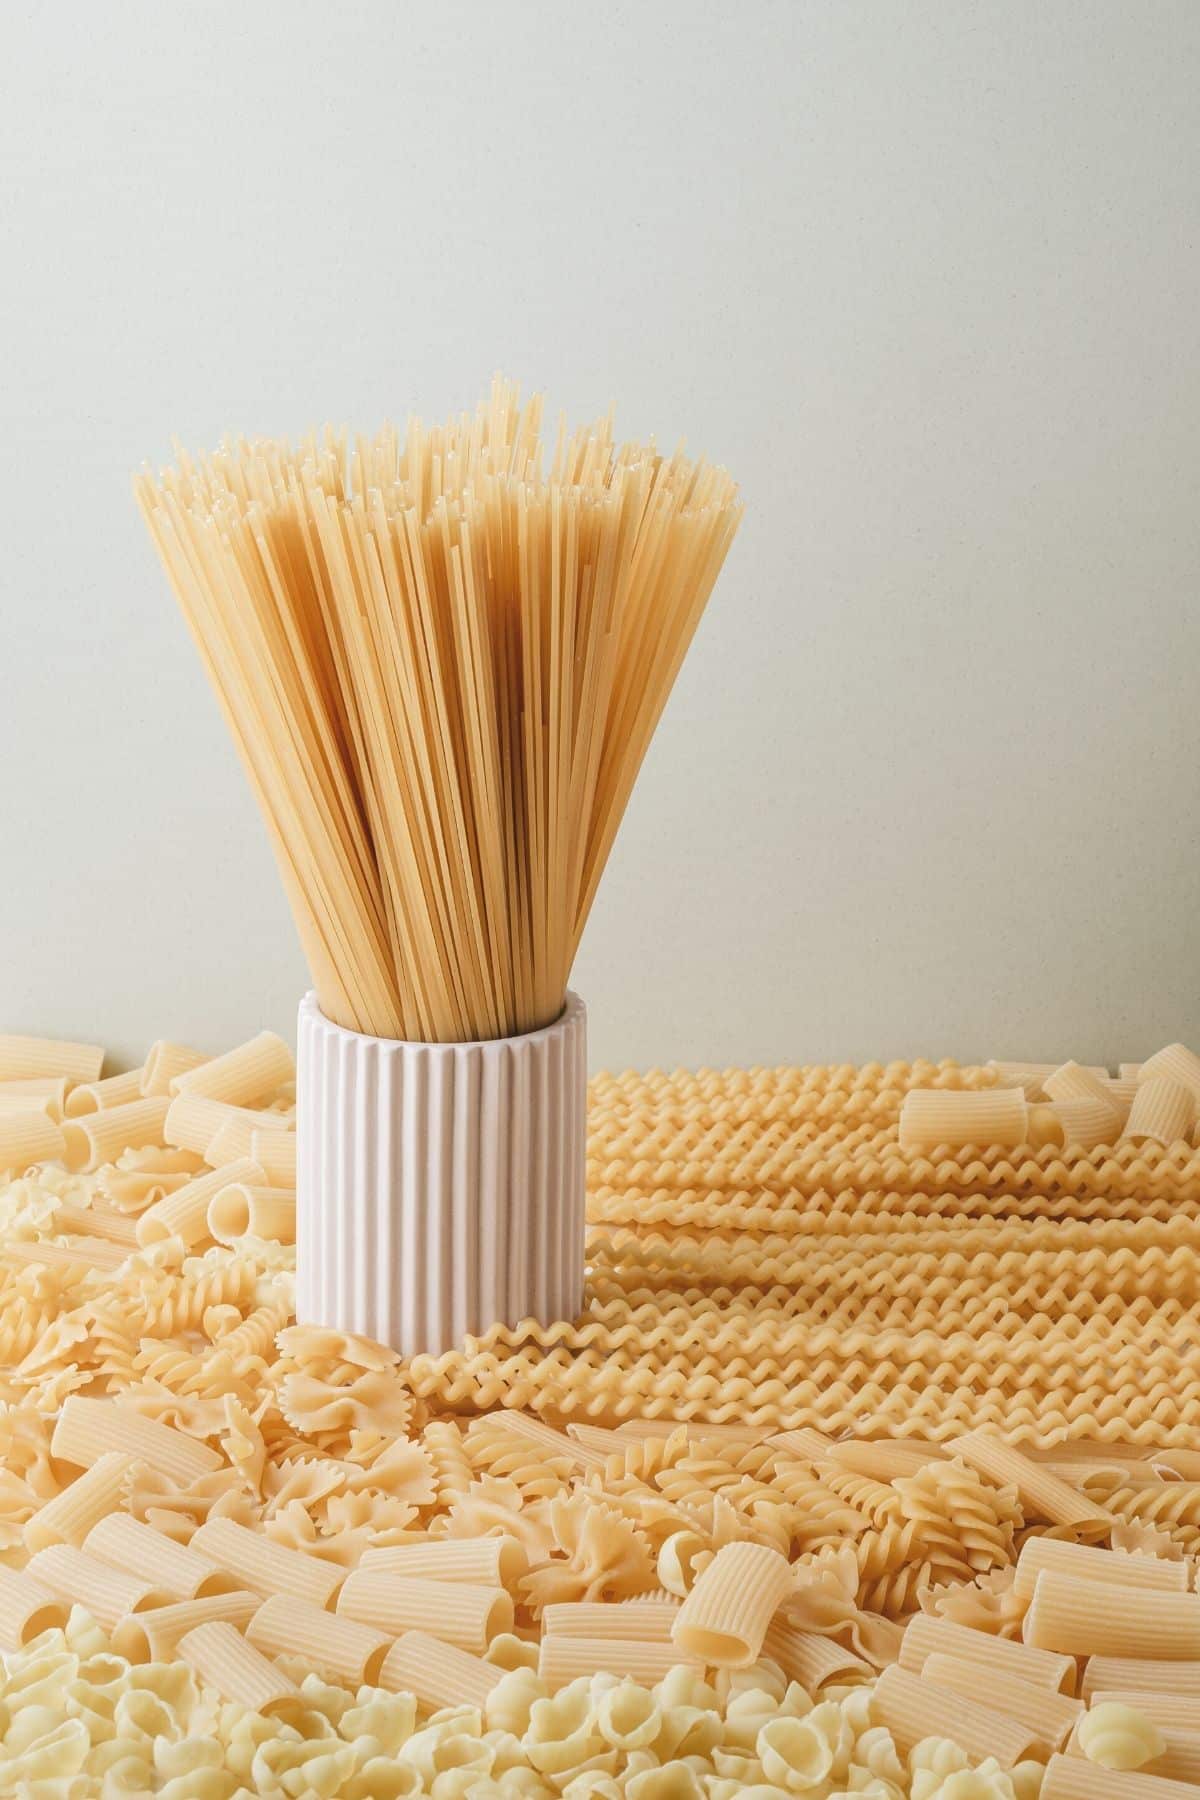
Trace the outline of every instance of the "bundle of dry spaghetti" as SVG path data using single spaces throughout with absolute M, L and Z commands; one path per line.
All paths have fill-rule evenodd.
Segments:
M 735 484 L 723 470 L 641 444 L 616 445 L 610 418 L 568 436 L 562 428 L 545 476 L 538 399 L 520 407 L 516 389 L 498 379 L 479 411 L 431 431 L 412 421 L 403 445 L 393 427 L 353 445 L 333 430 L 300 443 L 242 440 L 135 485 L 138 499 L 205 662 L 267 821 L 323 1012 L 337 1024 L 383 1037 L 445 1042 L 513 1035 L 550 1022 L 561 1010 L 572 959 L 637 772 L 741 515 Z

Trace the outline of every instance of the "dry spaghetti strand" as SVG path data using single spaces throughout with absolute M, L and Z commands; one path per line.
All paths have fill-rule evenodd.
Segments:
M 323 1011 L 339 1025 L 381 1036 L 438 1042 L 490 1038 L 531 1030 L 556 1018 L 589 909 L 646 750 L 742 514 L 735 484 L 723 470 L 642 444 L 615 445 L 610 417 L 569 435 L 560 427 L 548 478 L 542 471 L 541 405 L 498 378 L 478 411 L 429 430 L 411 420 L 403 443 L 393 426 L 352 446 L 332 431 L 300 443 L 239 440 L 154 477 L 140 474 L 134 489 L 262 807 Z

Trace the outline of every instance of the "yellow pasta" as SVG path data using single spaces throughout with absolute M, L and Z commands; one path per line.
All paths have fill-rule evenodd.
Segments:
M 264 1601 L 260 1594 L 244 1590 L 233 1590 L 192 1600 L 155 1606 L 123 1616 L 111 1632 L 114 1652 L 136 1662 L 170 1660 L 180 1639 L 196 1626 L 214 1621 L 225 1622 L 243 1632 Z
M 39 1162 L 62 1160 L 66 1151 L 62 1128 L 41 1109 L 26 1112 L 17 1112 L 0 1116 L 0 1170 L 20 1172 Z
M 390 1690 L 411 1692 L 420 1704 L 431 1709 L 458 1706 L 483 1707 L 492 1691 L 504 1677 L 504 1670 L 424 1632 L 413 1630 L 401 1635 L 392 1646 L 383 1662 L 377 1678 L 379 1686 Z
M 265 1030 L 244 1043 L 191 1069 L 178 1072 L 170 1082 L 172 1094 L 200 1095 L 238 1107 L 250 1107 L 269 1098 L 283 1084 L 293 1079 L 295 1072 L 294 1058 L 288 1046 L 274 1033 Z
M 392 1639 L 387 1635 L 347 1617 L 334 1614 L 288 1594 L 276 1594 L 264 1601 L 251 1620 L 246 1633 L 250 1642 L 267 1657 L 293 1656 L 321 1673 L 325 1678 L 356 1687 L 364 1682 L 375 1684 Z
M 918 1742 L 930 1737 L 949 1738 L 976 1759 L 994 1757 L 1002 1768 L 1008 1768 L 1028 1757 L 1038 1735 L 1003 1713 L 896 1665 L 885 1669 L 875 1685 L 871 1706 L 872 1720 L 887 1727 L 901 1753 L 906 1756 Z
M 65 1100 L 63 1110 L 66 1118 L 75 1118 L 95 1111 L 129 1103 L 143 1097 L 142 1070 L 136 1069 L 94 1082 L 79 1084 L 71 1088 Z
M 1196 1790 L 1189 1785 L 1153 1775 L 1101 1769 L 1080 1757 L 1057 1754 L 1049 1760 L 1038 1800 L 1196 1800 Z
M 0 1563 L 0 1651 L 16 1651 L 42 1632 L 65 1625 L 69 1608 L 60 1595 L 28 1573 L 11 1569 Z
M 1200 1659 L 1194 1662 L 1150 1658 L 1093 1656 L 1086 1663 L 1081 1692 L 1088 1701 L 1101 1691 L 1133 1691 L 1167 1692 L 1200 1699 Z
M 148 1096 L 171 1096 L 172 1083 L 176 1077 L 201 1066 L 207 1059 L 206 1055 L 188 1046 L 166 1040 L 157 1040 L 148 1050 L 141 1073 L 143 1093 Z
M 88 1534 L 83 1546 L 85 1552 L 147 1580 L 163 1595 L 174 1601 L 190 1600 L 229 1591 L 235 1586 L 231 1578 L 191 1547 L 179 1543 L 122 1512 L 111 1512 L 99 1520 Z
M 56 1543 L 68 1543 L 81 1547 L 96 1523 L 119 1507 L 131 1473 L 136 1466 L 135 1458 L 121 1450 L 110 1450 L 100 1455 L 85 1471 L 42 1505 L 25 1524 L 23 1534 L 25 1545 L 31 1553 Z
M 1162 1752 L 1145 1766 L 1145 1773 L 1200 1787 L 1200 1731 L 1178 1731 L 1167 1728 L 1162 1731 L 1164 1746 Z
M 1050 1109 L 1059 1125 L 1063 1144 L 1070 1150 L 1088 1152 L 1100 1146 L 1111 1145 L 1118 1141 L 1122 1125 L 1122 1114 L 1109 1101 L 1086 1097 L 1073 1097 L 1056 1102 Z
M 1166 1146 L 1186 1140 L 1196 1119 L 1196 1098 L 1193 1090 L 1165 1075 L 1147 1075 L 1144 1071 L 1139 1081 L 1135 1097 L 1121 1135 L 1122 1141 L 1153 1142 Z
M 519 1540 L 503 1533 L 484 1537 L 435 1540 L 366 1549 L 359 1563 L 359 1569 L 441 1581 L 463 1582 L 490 1587 L 513 1587 L 529 1566 L 527 1552 Z
M 249 1155 L 263 1170 L 267 1181 L 271 1186 L 285 1188 L 294 1192 L 296 1183 L 296 1138 L 294 1133 L 258 1128 L 250 1132 Z
M 1093 1709 L 1102 1705 L 1119 1705 L 1139 1712 L 1157 1725 L 1179 1731 L 1200 1731 L 1200 1697 L 1177 1692 L 1169 1677 L 1163 1688 L 1150 1691 L 1137 1688 L 1097 1688 L 1093 1690 L 1090 1703 Z
M 1108 1072 L 1095 1071 L 1069 1060 L 1044 1078 L 1044 1090 L 1052 1101 L 1061 1102 L 1077 1099 L 1088 1099 L 1105 1104 L 1115 1116 L 1119 1125 L 1121 1108 L 1108 1085 Z
M 164 1125 L 168 1109 L 166 1101 L 159 1096 L 135 1100 L 64 1122 L 62 1133 L 64 1146 L 63 1157 L 69 1168 L 81 1171 L 91 1171 L 116 1160 L 125 1150 L 163 1143 Z
M 224 1466 L 219 1451 L 113 1400 L 95 1399 L 73 1394 L 65 1400 L 54 1429 L 50 1448 L 56 1459 L 86 1470 L 111 1450 L 116 1449 L 183 1485 Z
M 1140 1769 L 1166 1751 L 1166 1740 L 1153 1720 L 1135 1706 L 1125 1706 L 1122 1700 L 1097 1698 L 1079 1722 L 1069 1746 L 1105 1769 Z
M 1018 1558 L 1012 1591 L 1021 1599 L 1032 1600 L 1038 1575 L 1047 1569 L 1084 1579 L 1179 1593 L 1189 1590 L 1189 1573 L 1187 1564 L 1144 1556 L 1135 1556 L 1036 1535 L 1027 1539 Z
M 906 1442 L 901 1440 L 850 1440 L 835 1443 L 828 1453 L 829 1459 L 848 1471 L 882 1482 L 887 1482 L 916 1473 L 930 1462 L 944 1456 L 946 1451 L 936 1445 Z
M 216 1134 L 227 1124 L 243 1123 L 247 1130 L 267 1128 L 267 1114 L 247 1112 L 244 1119 L 238 1117 L 241 1110 L 203 1095 L 180 1094 L 170 1099 L 163 1128 L 166 1143 L 205 1156 Z
M 119 1244 L 131 1251 L 136 1245 L 136 1221 L 123 1214 L 111 1211 L 98 1206 L 80 1207 L 65 1202 L 56 1209 L 55 1226 L 60 1231 L 85 1234 Z
M 919 1674 L 931 1655 L 950 1656 L 1026 1684 L 1070 1694 L 1075 1684 L 1076 1666 L 1072 1656 L 1053 1653 L 928 1614 L 917 1614 L 911 1619 L 904 1632 L 899 1655 L 900 1667 Z
M 823 1433 L 812 1428 L 803 1428 L 795 1430 L 773 1433 L 765 1440 L 772 1448 L 800 1459 L 815 1461 L 828 1456 L 834 1447 L 832 1441 Z
M 684 1665 L 703 1669 L 702 1658 L 688 1655 L 671 1642 L 641 1637 L 620 1640 L 607 1636 L 595 1638 L 570 1634 L 544 1636 L 539 1647 L 538 1676 L 552 1689 L 562 1688 L 581 1677 L 589 1677 L 600 1672 L 617 1670 L 643 1686 L 651 1686 L 665 1678 L 674 1667 Z
M 1137 1082 L 1165 1077 L 1188 1089 L 1196 1106 L 1200 1108 L 1200 1056 L 1181 1043 L 1174 1043 L 1157 1052 L 1141 1065 L 1130 1065 L 1131 1070 L 1135 1070 Z
M 785 1558 L 764 1544 L 736 1543 L 723 1546 L 699 1577 L 674 1620 L 671 1634 L 678 1649 L 707 1663 L 731 1667 L 746 1666 L 756 1660 L 772 1617 L 792 1589 L 791 1571 Z
M 769 1627 L 763 1643 L 763 1654 L 779 1665 L 788 1679 L 796 1682 L 808 1692 L 815 1693 L 828 1682 L 864 1679 L 873 1673 L 871 1665 L 861 1657 L 828 1636 L 788 1625 L 777 1615 Z
M 60 1122 L 64 1115 L 66 1097 L 69 1085 L 67 1077 L 49 1077 L 0 1080 L 0 1098 L 5 1112 L 38 1110 L 44 1111 L 53 1121 Z
M 1073 1655 L 1177 1657 L 1184 1660 L 1200 1657 L 1200 1595 L 1155 1592 L 1124 1585 L 1116 1596 L 1110 1583 L 1083 1580 L 1049 1571 L 1038 1574 L 1032 1599 L 1022 1627 L 1025 1643 Z
M 543 1636 L 566 1635 L 598 1640 L 607 1637 L 620 1640 L 637 1638 L 642 1641 L 671 1642 L 673 1624 L 679 1610 L 678 1602 L 669 1597 L 615 1603 L 601 1602 L 559 1602 L 546 1606 L 542 1615 Z
M 168 1598 L 150 1582 L 123 1569 L 117 1569 L 71 1544 L 59 1543 L 40 1550 L 29 1560 L 28 1572 L 33 1579 L 69 1604 L 82 1606 L 103 1626 L 110 1630 L 126 1615 L 163 1602 Z
M 283 1594 L 308 1601 L 321 1609 L 331 1606 L 346 1573 L 340 1566 L 278 1544 L 228 1518 L 211 1518 L 199 1527 L 190 1540 L 191 1547 L 219 1568 L 234 1576 L 239 1584 L 267 1596 Z
M 928 1656 L 920 1673 L 924 1679 L 960 1694 L 1010 1718 L 1034 1733 L 1029 1752 L 1043 1760 L 1056 1750 L 1061 1749 L 1085 1711 L 1083 1702 L 1036 1684 L 1020 1680 L 984 1662 L 977 1662 L 939 1651 Z
M 899 1119 L 899 1142 L 902 1149 L 911 1152 L 932 1150 L 941 1146 L 997 1145 L 1014 1147 L 1027 1142 L 1028 1110 L 1023 1091 L 1000 1088 L 971 1093 L 940 1090 L 913 1090 L 905 1096 Z
M 229 1164 L 199 1176 L 161 1199 L 139 1216 L 136 1229 L 139 1243 L 147 1245 L 175 1236 L 190 1247 L 209 1237 L 209 1208 L 214 1199 L 228 1186 L 240 1183 L 255 1183 L 263 1179 L 263 1171 L 249 1159 Z
M 284 1244 L 294 1243 L 296 1235 L 296 1199 L 294 1191 L 249 1183 L 244 1177 L 238 1181 L 220 1188 L 212 1197 L 207 1210 L 207 1230 L 216 1242 L 233 1245 L 247 1235 Z M 264 1172 L 260 1170 L 258 1175 L 265 1179 Z
M 0 1034 L 0 1081 L 64 1077 L 70 1082 L 93 1082 L 99 1078 L 104 1060 L 103 1047 L 84 1043 Z
M 337 1614 L 360 1621 L 394 1637 L 418 1629 L 466 1651 L 482 1652 L 496 1634 L 510 1630 L 513 1623 L 513 1601 L 502 1588 L 462 1582 L 445 1582 L 380 1573 L 370 1568 L 353 1571 L 338 1594 Z
M 253 1144 L 262 1137 L 294 1138 L 293 1119 L 266 1111 L 259 1112 L 230 1108 L 228 1116 L 214 1133 L 205 1151 L 206 1159 L 215 1166 L 247 1159 L 257 1161 L 266 1175 L 266 1164 L 252 1154 Z
M 301 1691 L 277 1666 L 258 1651 L 227 1621 L 211 1621 L 192 1628 L 178 1641 L 177 1652 L 220 1697 L 259 1713 L 270 1715 L 299 1700 Z
M 1082 1532 L 1101 1533 L 1111 1526 L 1111 1515 L 1081 1492 L 1020 1451 L 1004 1442 L 995 1431 L 977 1430 L 953 1439 L 947 1447 L 996 1484 L 1015 1486 L 1027 1517 L 1043 1519 L 1053 1524 L 1075 1527 Z

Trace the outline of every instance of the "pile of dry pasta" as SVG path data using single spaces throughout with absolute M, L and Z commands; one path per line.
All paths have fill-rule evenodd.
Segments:
M 159 1042 L 138 1071 L 102 1079 L 99 1048 L 0 1037 L 0 1403 L 0 1793 L 30 1800 L 158 1793 L 179 1800 L 567 1795 L 569 1800 L 727 1800 L 797 1794 L 896 1800 L 1170 1800 L 1200 1786 L 1200 1451 L 1189 1446 L 1200 1400 L 1194 1262 L 1200 1152 L 1124 1129 L 1161 1067 L 1093 1080 L 1132 1084 L 1109 1146 L 959 1142 L 953 1119 L 977 1103 L 1052 1109 L 1062 1071 L 925 1064 L 598 1079 L 592 1086 L 590 1294 L 580 1320 L 504 1333 L 407 1365 L 382 1346 L 293 1323 L 294 1087 L 288 1046 L 267 1032 L 219 1058 Z M 936 1142 L 912 1141 L 921 1109 L 944 1120 Z

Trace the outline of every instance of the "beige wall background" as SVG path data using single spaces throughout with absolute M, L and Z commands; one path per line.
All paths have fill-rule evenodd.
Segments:
M 706 449 L 740 476 L 749 515 L 641 779 L 578 964 L 597 1066 L 987 1054 L 1135 1059 L 1175 1035 L 1198 1042 L 1200 571 L 1200 10 L 1189 0 L 906 0 L 460 4 L 218 4 L 9 9 L 2 23 L 0 356 L 0 1028 L 104 1038 L 127 1060 L 164 1032 L 216 1048 L 267 1023 L 290 1033 L 305 975 L 265 840 L 201 671 L 129 498 L 129 470 L 233 430 L 274 433 L 469 405 L 498 366 L 575 414 L 616 402 L 620 427 Z

